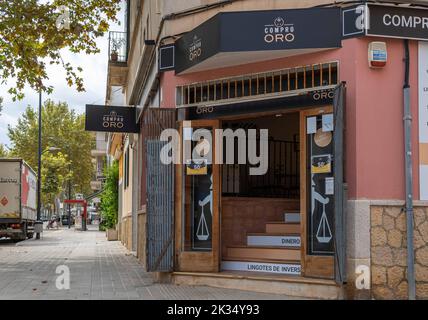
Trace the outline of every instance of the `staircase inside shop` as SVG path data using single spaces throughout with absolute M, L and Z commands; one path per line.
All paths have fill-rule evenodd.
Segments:
M 229 271 L 239 271 L 258 272 L 287 275 L 294 275 L 299 276 L 301 273 L 301 246 L 300 213 L 296 211 L 288 211 L 284 213 L 284 219 L 280 221 L 267 222 L 265 225 L 265 232 L 261 233 L 247 233 L 246 238 L 246 245 L 236 246 L 228 246 L 227 251 L 223 256 L 221 269 Z
M 263 233 L 246 233 L 246 245 L 229 245 L 223 255 L 221 272 L 215 273 L 181 272 L 174 272 L 172 279 L 173 283 L 180 285 L 202 285 L 216 287 L 286 295 L 293 297 L 316 299 L 343 299 L 344 295 L 343 288 L 337 286 L 333 280 L 306 278 L 301 275 L 301 256 L 300 247 L 301 243 L 300 224 L 300 212 L 287 211 L 284 215 L 284 220 L 265 223 Z

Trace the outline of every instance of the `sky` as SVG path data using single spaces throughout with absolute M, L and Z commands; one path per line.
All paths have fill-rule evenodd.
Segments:
M 66 50 L 60 51 L 65 62 L 69 62 L 76 68 L 80 65 L 83 69 L 82 75 L 86 92 L 78 93 L 75 87 L 69 87 L 65 81 L 66 74 L 62 67 L 57 65 L 49 66 L 47 68 L 49 79 L 46 85 L 51 85 L 55 88 L 51 95 L 43 94 L 42 98 L 44 102 L 48 98 L 55 101 L 60 101 L 67 102 L 70 108 L 74 109 L 79 114 L 84 113 L 86 104 L 104 104 L 105 100 L 107 73 L 108 55 L 108 34 L 106 33 L 104 37 L 98 39 L 97 44 L 101 51 L 97 55 L 74 54 Z M 0 116 L 0 144 L 4 144 L 8 147 L 11 147 L 10 141 L 7 135 L 8 129 L 8 125 L 15 126 L 19 117 L 25 110 L 28 105 L 38 110 L 38 93 L 28 87 L 24 90 L 25 97 L 22 101 L 13 102 L 11 97 L 6 91 L 15 84 L 14 80 L 10 79 L 6 85 L 0 85 L 0 96 L 4 98 L 3 105 L 3 110 Z M 121 25 L 113 24 L 109 27 L 111 31 L 123 31 L 123 11 L 118 14 L 118 18 L 122 21 Z

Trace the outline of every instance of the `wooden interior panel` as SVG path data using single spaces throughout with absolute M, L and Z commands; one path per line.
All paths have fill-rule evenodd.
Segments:
M 281 234 L 298 234 L 300 235 L 301 226 L 302 225 L 293 223 L 294 224 L 288 223 L 276 223 L 270 222 L 266 224 L 266 233 L 270 234 L 274 233 Z
M 255 247 L 237 246 L 232 247 L 228 247 L 227 252 L 227 257 L 240 258 L 245 260 L 248 259 L 254 259 L 263 258 L 269 260 L 297 261 L 300 262 L 301 256 L 300 249 L 296 248 L 291 248 L 283 249 L 285 248 L 267 247 Z
M 178 258 L 179 266 L 179 270 L 185 272 L 189 271 L 204 272 L 218 272 L 219 270 L 215 259 L 212 252 L 182 251 Z
M 305 260 L 305 276 L 310 277 L 323 278 L 334 279 L 334 256 L 309 256 L 307 255 Z
M 284 221 L 284 212 L 288 210 L 294 211 L 299 210 L 299 199 L 259 198 L 233 197 L 222 197 L 221 206 L 222 210 L 221 213 L 222 217 L 221 230 L 221 240 L 223 257 L 225 256 L 228 246 L 241 246 L 246 245 L 247 233 L 265 233 L 266 222 Z

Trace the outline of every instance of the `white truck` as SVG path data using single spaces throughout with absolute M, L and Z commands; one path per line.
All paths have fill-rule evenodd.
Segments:
M 15 241 L 24 240 L 33 237 L 36 218 L 37 177 L 33 169 L 21 159 L 8 159 L 0 158 L 0 238 L 7 237 Z

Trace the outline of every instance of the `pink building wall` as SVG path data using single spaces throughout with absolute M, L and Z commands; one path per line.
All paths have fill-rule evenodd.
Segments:
M 404 78 L 404 65 L 403 61 L 404 49 L 402 40 L 373 38 L 345 39 L 342 48 L 333 50 L 267 61 L 176 76 L 173 71 L 163 73 L 161 77 L 162 95 L 161 107 L 175 107 L 175 88 L 180 85 L 232 76 L 323 62 L 339 61 L 339 80 L 347 82 L 346 115 L 346 155 L 345 172 L 348 185 L 348 199 L 404 199 L 405 182 L 404 177 L 403 106 L 402 90 Z M 414 159 L 413 170 L 415 199 L 419 199 L 418 144 L 417 41 L 410 41 L 411 69 L 411 102 L 413 117 L 413 153 Z M 369 41 L 386 41 L 388 49 L 388 65 L 381 69 L 369 69 L 367 59 Z

